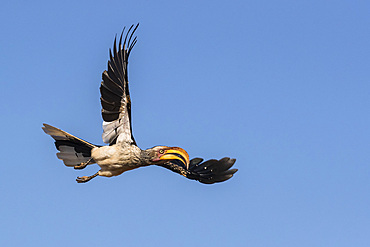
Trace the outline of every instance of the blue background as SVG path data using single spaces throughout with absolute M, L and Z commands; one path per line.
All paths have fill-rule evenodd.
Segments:
M 370 125 L 369 109 L 370 105 L 370 3 L 366 1 L 244 1 L 18 1 L 2 1 L 0 13 L 0 61 L 1 149 L 0 194 L 1 246 L 302 246 L 370 246 L 370 159 L 369 155 Z M 158 145 L 179 146 L 187 150 L 191 157 L 218 158 L 228 156 L 237 158 L 235 166 L 240 171 L 228 182 L 209 186 L 192 181 L 159 167 L 141 168 L 114 178 L 97 178 L 86 184 L 76 184 L 75 177 L 94 174 L 99 168 L 93 165 L 82 171 L 67 168 L 56 157 L 52 139 L 41 131 L 42 122 L 48 123 L 96 144 L 102 144 L 102 135 L 99 95 L 101 73 L 106 69 L 109 49 L 116 34 L 124 27 L 138 22 L 140 26 L 137 32 L 138 42 L 131 55 L 129 70 L 134 136 L 142 149 Z

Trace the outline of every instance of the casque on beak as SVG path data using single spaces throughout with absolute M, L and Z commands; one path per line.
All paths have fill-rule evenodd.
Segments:
M 159 158 L 159 160 L 178 160 L 182 162 L 185 166 L 187 170 L 189 167 L 189 156 L 187 152 L 183 149 L 178 147 L 170 147 L 165 149 L 164 148 L 164 153 Z

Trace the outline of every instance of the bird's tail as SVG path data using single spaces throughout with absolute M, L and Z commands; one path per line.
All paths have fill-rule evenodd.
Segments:
M 60 152 L 57 153 L 57 158 L 62 159 L 65 165 L 73 167 L 89 161 L 89 165 L 95 162 L 91 158 L 91 150 L 95 147 L 99 147 L 95 145 L 83 140 L 68 133 L 55 127 L 51 126 L 47 124 L 43 124 L 44 126 L 42 128 L 46 134 L 50 135 L 55 141 L 55 146 Z

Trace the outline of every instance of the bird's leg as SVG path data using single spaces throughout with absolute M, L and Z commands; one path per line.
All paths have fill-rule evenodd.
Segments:
M 94 178 L 99 175 L 99 172 L 95 173 L 94 175 L 88 176 L 77 177 L 76 181 L 79 183 L 84 183 L 89 181 L 93 178 Z
M 89 163 L 93 158 L 91 158 L 85 162 L 81 163 L 78 165 L 74 166 L 74 169 L 84 169 Z

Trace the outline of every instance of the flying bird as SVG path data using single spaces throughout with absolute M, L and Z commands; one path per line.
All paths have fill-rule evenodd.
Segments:
M 183 149 L 179 147 L 157 146 L 144 150 L 140 149 L 137 145 L 132 133 L 131 116 L 131 101 L 129 93 L 128 76 L 128 59 L 133 48 L 137 41 L 137 36 L 133 37 L 139 25 L 138 23 L 136 26 L 132 25 L 128 30 L 123 41 L 124 28 L 122 32 L 117 47 L 117 36 L 114 40 L 113 51 L 109 49 L 108 69 L 102 73 L 102 80 L 100 88 L 103 124 L 103 141 L 109 145 L 101 146 L 90 143 L 53 126 L 46 124 L 42 127 L 45 133 L 51 136 L 55 141 L 55 145 L 58 151 L 57 157 L 62 160 L 66 166 L 76 169 L 82 169 L 89 165 L 97 163 L 101 169 L 96 173 L 90 176 L 77 177 L 76 181 L 79 183 L 85 183 L 98 176 L 110 177 L 119 175 L 126 171 L 142 167 L 153 165 L 158 165 L 180 174 L 189 179 L 196 180 L 202 183 L 211 184 L 225 181 L 231 178 L 238 169 L 230 169 L 234 164 L 236 160 L 226 157 L 219 160 L 213 159 L 203 162 L 202 158 L 194 158 L 190 160 L 187 152 Z

